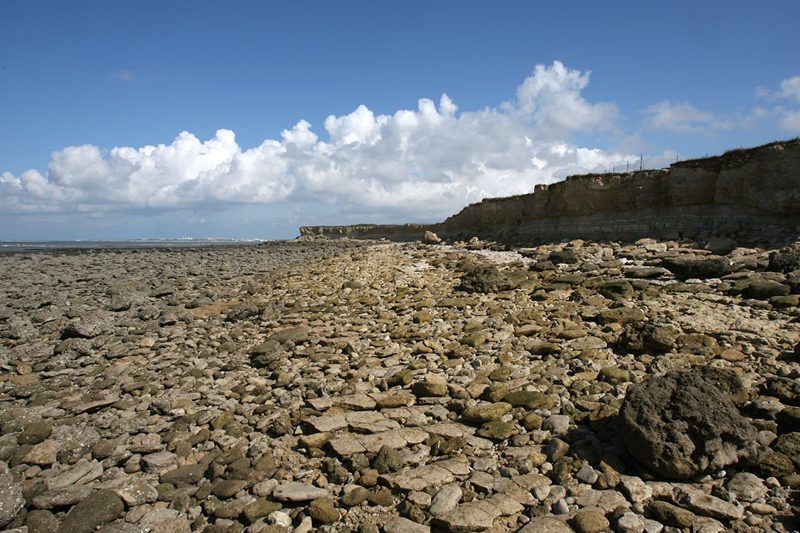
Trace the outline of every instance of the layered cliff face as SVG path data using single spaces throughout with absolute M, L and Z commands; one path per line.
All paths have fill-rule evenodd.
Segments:
M 720 156 L 674 163 L 669 169 L 618 174 L 594 174 L 568 177 L 565 181 L 546 186 L 540 184 L 532 194 L 490 199 L 471 205 L 439 224 L 421 225 L 318 227 L 301 227 L 301 234 L 406 240 L 419 239 L 427 229 L 449 239 L 462 239 L 474 236 L 515 244 L 526 244 L 577 238 L 596 240 L 633 240 L 646 237 L 667 239 L 729 237 L 743 243 L 763 243 L 795 238 L 800 234 L 800 138 L 754 148 L 730 151 Z

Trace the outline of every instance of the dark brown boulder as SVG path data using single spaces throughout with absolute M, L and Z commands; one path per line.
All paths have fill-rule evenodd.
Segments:
M 683 257 L 665 258 L 662 262 L 662 266 L 672 272 L 677 279 L 684 280 L 694 278 L 701 279 L 714 278 L 723 275 L 728 271 L 730 264 L 727 258 L 716 256 L 708 256 L 701 258 L 687 258 Z
M 620 433 L 628 452 L 646 467 L 662 477 L 684 479 L 703 473 L 720 469 L 752 453 L 757 431 L 740 414 L 726 393 L 719 390 L 712 381 L 724 383 L 731 377 L 726 375 L 719 380 L 711 380 L 709 371 L 704 372 L 705 378 L 698 372 L 679 372 L 675 371 L 630 387 L 619 414 Z

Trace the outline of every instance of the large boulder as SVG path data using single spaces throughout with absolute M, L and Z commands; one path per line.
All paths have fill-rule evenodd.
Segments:
M 716 256 L 708 256 L 700 258 L 692 257 L 683 257 L 665 258 L 662 262 L 662 266 L 666 268 L 673 273 L 676 278 L 683 280 L 694 278 L 705 279 L 718 277 L 725 274 L 728 271 L 730 264 L 727 258 Z
M 788 273 L 796 270 L 800 270 L 800 243 L 797 243 L 791 246 L 786 247 L 770 253 L 769 258 L 768 270 Z
M 654 378 L 629 388 L 619 414 L 620 433 L 629 452 L 646 467 L 662 477 L 678 479 L 690 478 L 699 474 L 720 469 L 752 454 L 755 446 L 756 430 L 740 414 L 727 393 L 722 391 L 713 383 L 725 383 L 729 376 L 713 379 L 713 370 L 702 373 L 673 371 L 661 377 Z
M 489 264 L 473 265 L 466 269 L 460 281 L 459 289 L 464 292 L 483 293 L 490 293 L 499 292 L 510 288 L 510 284 L 506 278 L 495 265 Z

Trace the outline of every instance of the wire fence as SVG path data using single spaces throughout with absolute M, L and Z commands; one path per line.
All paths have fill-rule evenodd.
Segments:
M 611 173 L 627 173 L 648 170 L 662 169 L 685 159 L 678 154 L 674 156 L 644 156 L 642 153 L 638 158 L 630 159 L 608 163 L 604 169 L 604 172 Z

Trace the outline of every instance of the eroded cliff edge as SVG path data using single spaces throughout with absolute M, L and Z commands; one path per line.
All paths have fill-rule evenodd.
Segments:
M 678 162 L 663 170 L 572 176 L 561 182 L 549 185 L 537 185 L 533 193 L 509 197 L 488 199 L 468 206 L 443 222 L 435 224 L 320 226 L 300 227 L 301 235 L 400 240 L 418 240 L 427 231 L 433 231 L 443 238 L 452 240 L 476 237 L 512 244 L 530 244 L 571 239 L 630 241 L 646 237 L 661 239 L 705 239 L 713 237 L 727 237 L 749 244 L 773 243 L 796 238 L 800 233 L 800 138 L 747 149 L 733 150 L 719 156 Z

